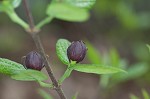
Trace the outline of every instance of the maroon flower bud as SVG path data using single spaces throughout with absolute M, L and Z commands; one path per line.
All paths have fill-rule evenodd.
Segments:
M 35 51 L 33 51 L 27 54 L 25 59 L 24 64 L 27 69 L 30 69 L 39 70 L 39 71 L 44 67 L 43 62 L 41 55 L 37 52 Z
M 72 42 L 70 46 L 69 46 L 67 50 L 67 54 L 69 61 L 73 60 L 71 61 L 76 61 L 76 63 L 77 63 L 81 62 L 84 58 L 86 54 L 87 48 L 84 43 L 85 42 L 79 41 L 76 41 Z

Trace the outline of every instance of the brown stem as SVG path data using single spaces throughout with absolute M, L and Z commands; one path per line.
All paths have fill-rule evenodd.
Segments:
M 35 27 L 34 22 L 32 16 L 32 15 L 29 8 L 26 0 L 23 0 L 24 5 L 25 9 L 25 10 L 27 14 L 28 19 L 30 28 L 29 31 L 29 32 L 31 35 L 34 41 L 34 43 L 35 43 L 37 48 L 41 55 L 43 59 L 44 61 L 45 59 L 45 67 L 50 78 L 52 82 L 55 87 L 55 89 L 60 97 L 62 99 L 67 99 L 64 94 L 62 88 L 61 88 L 53 74 L 50 63 L 49 62 L 47 56 L 45 52 L 39 36 L 38 34 L 39 32 L 35 30 Z

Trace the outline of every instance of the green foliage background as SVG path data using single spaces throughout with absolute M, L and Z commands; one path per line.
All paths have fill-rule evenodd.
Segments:
M 66 38 L 72 41 L 81 39 L 89 42 L 96 50 L 96 57 L 93 53 L 86 58 L 82 63 L 105 63 L 106 65 L 110 65 L 114 64 L 118 66 L 123 66 L 131 71 L 131 77 L 126 77 L 122 74 L 118 74 L 119 76 L 113 75 L 109 75 L 105 77 L 95 76 L 88 74 L 74 72 L 70 79 L 69 79 L 64 83 L 64 87 L 70 87 L 64 91 L 69 95 L 70 99 L 78 89 L 79 90 L 78 99 L 99 99 L 99 97 L 107 99 L 118 99 L 120 96 L 123 99 L 128 99 L 130 94 L 131 93 L 136 95 L 134 96 L 142 97 L 141 90 L 143 88 L 145 88 L 149 94 L 150 93 L 149 88 L 150 90 L 149 82 L 150 84 L 150 68 L 149 70 L 150 62 L 150 54 L 146 44 L 150 44 L 150 0 L 97 0 L 96 4 L 95 4 L 90 12 L 91 15 L 89 21 L 83 22 L 84 23 L 78 22 L 73 23 L 71 22 L 65 22 L 61 20 L 56 19 L 42 29 L 40 36 L 41 35 L 47 54 L 49 55 L 52 62 L 55 75 L 60 76 L 64 72 L 65 68 L 58 60 L 55 50 L 55 44 L 59 38 Z M 21 63 L 21 57 L 25 55 L 30 51 L 35 49 L 34 43 L 30 37 L 21 27 L 14 23 L 12 23 L 6 14 L 0 12 L 0 57 L 4 57 Z M 50 1 L 48 0 L 29 0 L 35 22 L 36 23 L 46 16 L 45 11 L 47 9 L 46 7 Z M 26 95 L 25 99 L 35 98 L 40 99 L 42 98 L 37 95 L 31 96 L 27 94 L 29 90 L 34 89 L 32 86 L 36 84 L 23 84 L 25 87 L 30 86 L 27 91 L 23 91 Z M 16 10 L 20 17 L 26 21 L 26 17 L 22 3 Z M 13 80 L 11 80 L 5 76 L 1 75 L 0 83 L 4 83 L 9 81 L 11 87 Z M 0 94 L 0 99 L 9 99 L 2 95 L 6 92 L 10 92 L 7 88 L 6 90 Z M 101 83 L 105 84 L 106 88 L 102 88 L 98 82 L 101 80 L 98 78 L 105 79 Z M 23 85 L 19 84 L 14 87 L 18 90 Z M 0 88 L 4 88 L 3 85 L 7 86 L 9 84 L 0 84 Z M 17 94 L 19 93 L 13 93 L 18 97 L 23 97 Z M 113 52 L 112 47 L 118 54 L 112 55 L 116 52 Z M 51 92 L 53 96 L 57 98 L 53 92 Z M 77 16 L 80 17 L 80 14 L 77 14 L 73 16 Z M 107 83 L 108 81 L 108 85 L 113 85 L 108 88 Z M 94 61 L 90 61 L 89 56 L 93 60 Z M 11 99 L 16 99 L 13 95 Z M 108 78 L 111 78 L 109 83 Z M 146 63 L 146 70 L 144 67 Z M 133 68 L 137 66 L 140 68 Z M 35 93 L 33 90 L 31 93 Z M 69 84 L 66 82 L 70 82 Z

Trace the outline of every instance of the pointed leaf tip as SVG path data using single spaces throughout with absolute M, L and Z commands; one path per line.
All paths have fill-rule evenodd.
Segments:
M 116 73 L 121 72 L 128 73 L 126 71 L 122 69 L 109 66 L 104 66 L 97 64 L 78 64 L 70 66 L 71 69 L 81 72 L 90 73 L 101 74 L 105 74 Z

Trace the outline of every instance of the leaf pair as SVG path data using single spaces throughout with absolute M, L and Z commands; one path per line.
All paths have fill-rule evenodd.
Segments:
M 98 64 L 74 64 L 74 65 L 69 63 L 69 60 L 67 56 L 67 49 L 71 43 L 67 40 L 65 39 L 59 39 L 56 44 L 56 51 L 59 58 L 63 63 L 69 66 L 68 69 L 75 70 L 81 72 L 89 73 L 102 74 L 116 73 L 119 72 L 125 72 L 124 70 L 117 68 L 109 66 L 106 66 Z
M 11 76 L 12 79 L 24 81 L 42 81 L 47 79 L 47 76 L 41 72 L 39 71 L 33 70 L 29 70 L 31 69 L 26 70 L 23 65 L 20 64 L 10 60 L 2 58 L 0 58 L 0 73 Z

